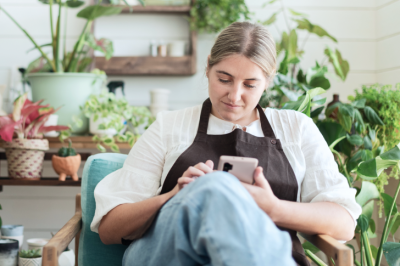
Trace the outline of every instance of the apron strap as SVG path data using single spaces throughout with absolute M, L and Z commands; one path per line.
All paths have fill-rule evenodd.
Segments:
M 276 139 L 276 137 L 268 120 L 266 116 L 264 111 L 258 103 L 256 107 L 257 108 L 259 113 L 261 125 L 263 132 L 264 136 Z
M 200 118 L 199 124 L 198 131 L 197 130 L 198 135 L 207 135 L 207 130 L 209 121 L 209 117 L 211 112 L 212 104 L 209 97 L 203 103 Z M 265 113 L 259 104 L 255 107 L 257 108 L 259 113 L 261 126 L 265 137 L 276 138 L 271 126 L 265 114 Z

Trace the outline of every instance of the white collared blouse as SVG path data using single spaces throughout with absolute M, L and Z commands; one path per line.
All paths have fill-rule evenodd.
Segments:
M 91 225 L 91 230 L 97 233 L 101 218 L 118 205 L 138 202 L 159 194 L 166 177 L 169 171 L 179 156 L 193 143 L 198 127 L 202 105 L 175 111 L 171 111 L 159 113 L 156 120 L 140 138 L 131 150 L 122 168 L 106 176 L 96 187 L 94 193 L 96 204 L 95 215 Z M 267 108 L 265 113 L 277 138 L 281 141 L 283 149 L 295 173 L 299 188 L 297 198 L 297 202 L 334 202 L 342 206 L 348 211 L 355 221 L 361 213 L 361 207 L 355 201 L 356 190 L 349 187 L 347 180 L 339 171 L 333 156 L 325 140 L 312 120 L 303 114 L 292 110 L 279 110 Z M 241 127 L 230 122 L 222 120 L 210 114 L 209 123 L 207 133 L 211 135 L 220 135 L 229 133 L 237 127 Z M 264 136 L 259 119 L 246 126 L 246 132 L 258 137 Z

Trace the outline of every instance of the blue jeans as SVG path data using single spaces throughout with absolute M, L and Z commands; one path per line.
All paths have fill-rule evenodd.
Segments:
M 201 177 L 189 184 L 163 206 L 157 218 L 144 237 L 133 242 L 124 253 L 123 266 L 158 266 L 225 265 L 234 266 L 283 265 L 287 266 L 296 265 L 292 258 L 291 251 L 292 246 L 289 234 L 279 230 L 268 216 L 261 210 L 248 192 L 233 175 L 223 172 L 215 172 Z

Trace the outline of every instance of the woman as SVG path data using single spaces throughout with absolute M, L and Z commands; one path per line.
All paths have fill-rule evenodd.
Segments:
M 133 242 L 125 253 L 123 265 L 294 265 L 294 261 L 301 265 L 308 265 L 295 231 L 311 234 L 326 234 L 340 240 L 352 240 L 356 220 L 361 212 L 361 208 L 355 201 L 355 190 L 349 188 L 346 180 L 340 173 L 326 142 L 311 119 L 295 111 L 267 109 L 262 110 L 258 103 L 263 92 L 271 81 L 276 71 L 276 56 L 274 40 L 264 27 L 245 22 L 238 22 L 232 24 L 219 35 L 209 55 L 206 74 L 209 81 L 209 98 L 200 106 L 158 114 L 157 119 L 133 147 L 122 169 L 105 177 L 95 189 L 96 211 L 91 227 L 105 244 L 121 243 L 140 237 L 155 216 L 154 221 L 143 237 Z M 254 173 L 255 185 L 242 184 L 230 174 L 212 171 L 221 154 L 259 158 L 259 166 Z

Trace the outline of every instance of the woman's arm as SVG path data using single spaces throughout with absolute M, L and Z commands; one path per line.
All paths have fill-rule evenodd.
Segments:
M 184 187 L 191 182 L 194 181 L 193 177 L 197 176 L 201 176 L 207 173 L 211 173 L 213 168 L 213 162 L 210 160 L 205 163 L 200 163 L 192 167 L 189 167 L 187 171 L 185 171 L 182 177 L 178 179 L 178 183 L 173 190 L 167 193 L 150 198 L 139 202 L 123 204 L 116 207 L 103 217 L 100 223 L 98 231 L 101 241 L 105 244 L 121 244 L 121 239 L 132 234 L 141 229 L 152 216 L 172 197 L 176 194 Z
M 304 203 L 292 202 L 278 199 L 273 193 L 271 188 L 268 182 L 264 176 L 262 167 L 257 167 L 254 174 L 255 184 L 253 185 L 242 183 L 244 187 L 248 190 L 260 208 L 267 213 L 274 222 L 279 226 L 290 229 L 309 234 L 324 234 L 329 235 L 336 239 L 348 241 L 353 238 L 354 232 L 354 220 L 345 208 L 335 203 L 329 202 Z
M 106 215 L 102 219 L 98 230 L 101 241 L 105 244 L 121 244 L 121 240 L 122 238 L 131 234 L 143 226 L 163 205 L 165 203 L 173 196 L 174 190 L 165 194 L 134 203 L 123 204 L 118 206 L 113 209 Z

